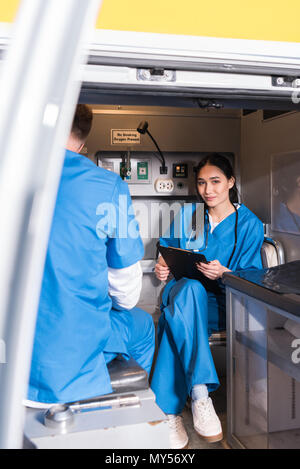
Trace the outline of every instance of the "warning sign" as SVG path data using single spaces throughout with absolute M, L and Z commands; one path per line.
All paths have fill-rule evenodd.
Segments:
M 124 129 L 112 129 L 111 132 L 111 145 L 129 145 L 140 144 L 140 134 L 136 130 Z

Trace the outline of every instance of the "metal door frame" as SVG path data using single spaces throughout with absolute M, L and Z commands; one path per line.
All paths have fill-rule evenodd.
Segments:
M 78 77 L 78 67 L 84 60 L 84 51 L 88 39 L 87 35 L 93 30 L 101 0 L 46 0 L 23 0 L 14 27 L 14 34 L 3 67 L 0 87 L 1 99 L 0 122 L 0 205 L 1 219 L 0 242 L 0 283 L 1 287 L 0 304 L 0 338 L 5 347 L 6 363 L 0 364 L 0 448 L 22 448 L 24 412 L 22 400 L 27 395 L 27 390 L 36 317 L 48 239 L 64 155 L 64 146 L 67 139 L 80 89 Z

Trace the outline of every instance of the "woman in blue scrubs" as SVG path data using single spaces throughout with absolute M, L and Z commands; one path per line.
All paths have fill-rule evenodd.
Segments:
M 199 263 L 196 268 L 208 279 L 213 280 L 213 287 L 204 288 L 201 281 L 183 278 L 176 282 L 174 278 L 168 283 L 163 293 L 158 332 L 158 354 L 151 385 L 159 405 L 169 418 L 171 447 L 175 449 L 184 448 L 189 442 L 180 415 L 190 394 L 192 401 L 192 408 L 194 427 L 198 434 L 210 442 L 220 441 L 223 437 L 220 421 L 215 412 L 209 393 L 220 386 L 210 349 L 209 338 L 212 332 L 225 329 L 225 289 L 222 283 L 223 272 L 254 268 L 262 268 L 260 252 L 264 236 L 262 223 L 247 207 L 238 204 L 237 192 L 233 170 L 228 160 L 220 154 L 212 154 L 203 159 L 197 167 L 196 176 L 196 187 L 200 202 L 204 204 L 204 229 L 202 235 L 197 235 L 196 230 L 188 229 L 196 209 L 196 204 L 189 204 L 183 208 L 170 227 L 168 235 L 160 239 L 160 245 L 200 251 L 206 258 L 209 264 Z M 161 256 L 155 268 L 156 277 L 162 281 L 167 280 L 170 271 Z

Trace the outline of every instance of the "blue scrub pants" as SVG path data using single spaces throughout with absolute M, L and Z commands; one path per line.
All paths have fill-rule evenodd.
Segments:
M 112 330 L 112 334 L 104 349 L 104 355 L 106 363 L 110 363 L 120 352 L 126 356 L 134 358 L 138 364 L 150 374 L 155 346 L 155 331 L 152 316 L 139 308 L 132 308 L 134 309 L 119 311 L 112 309 L 110 314 Z
M 211 353 L 208 339 L 212 330 L 220 329 L 220 299 L 213 294 L 208 293 L 199 281 L 184 278 L 176 282 L 172 280 L 164 290 L 162 301 L 162 313 L 159 321 L 158 334 L 158 354 L 152 380 L 151 387 L 156 395 L 157 403 L 166 414 L 177 414 L 181 413 L 194 385 L 199 384 L 206 384 L 209 392 L 214 390 L 219 386 L 219 382 Z

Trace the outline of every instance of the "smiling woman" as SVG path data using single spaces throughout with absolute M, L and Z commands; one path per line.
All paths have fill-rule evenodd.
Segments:
M 219 207 L 225 210 L 229 208 L 232 214 L 232 204 L 238 203 L 238 194 L 233 169 L 228 159 L 216 153 L 203 158 L 196 169 L 196 187 L 200 201 L 206 204 L 207 208 L 213 208 L 218 206 L 222 201 L 228 207 Z M 214 220 L 218 222 L 222 220 Z M 224 219 L 224 212 L 222 216 Z
M 207 163 L 198 173 L 197 188 L 198 193 L 201 198 L 210 209 L 212 217 L 215 222 L 219 222 L 233 211 L 232 203 L 230 203 L 229 192 L 235 184 L 235 180 L 233 177 L 227 178 L 222 170 L 212 164 Z
M 222 279 L 223 273 L 229 270 L 237 270 L 261 268 L 260 248 L 263 242 L 263 226 L 259 219 L 243 205 L 238 205 L 237 192 L 233 170 L 228 160 L 222 155 L 215 153 L 204 158 L 199 164 L 196 171 L 196 186 L 200 201 L 205 204 L 204 236 L 199 237 L 195 236 L 192 247 L 203 254 L 210 263 L 197 265 L 198 270 L 209 279 L 214 281 L 212 287 L 204 287 L 200 281 L 184 278 L 170 280 L 163 293 L 158 337 L 159 347 L 157 359 L 152 381 L 152 388 L 156 394 L 157 402 L 164 412 L 169 415 L 171 447 L 175 449 L 183 448 L 189 441 L 180 417 L 188 395 L 192 396 L 192 411 L 195 431 L 210 443 L 222 440 L 222 428 L 208 393 L 218 388 L 219 382 L 210 349 L 208 338 L 212 332 L 225 330 L 225 294 Z M 168 236 L 160 239 L 160 245 L 190 250 L 190 240 L 183 236 L 177 239 L 172 225 Z M 167 279 L 169 271 L 164 259 L 160 257 L 155 269 L 157 278 L 162 281 Z M 182 224 L 186 216 L 183 209 L 181 213 Z M 190 219 L 194 213 L 189 213 Z

